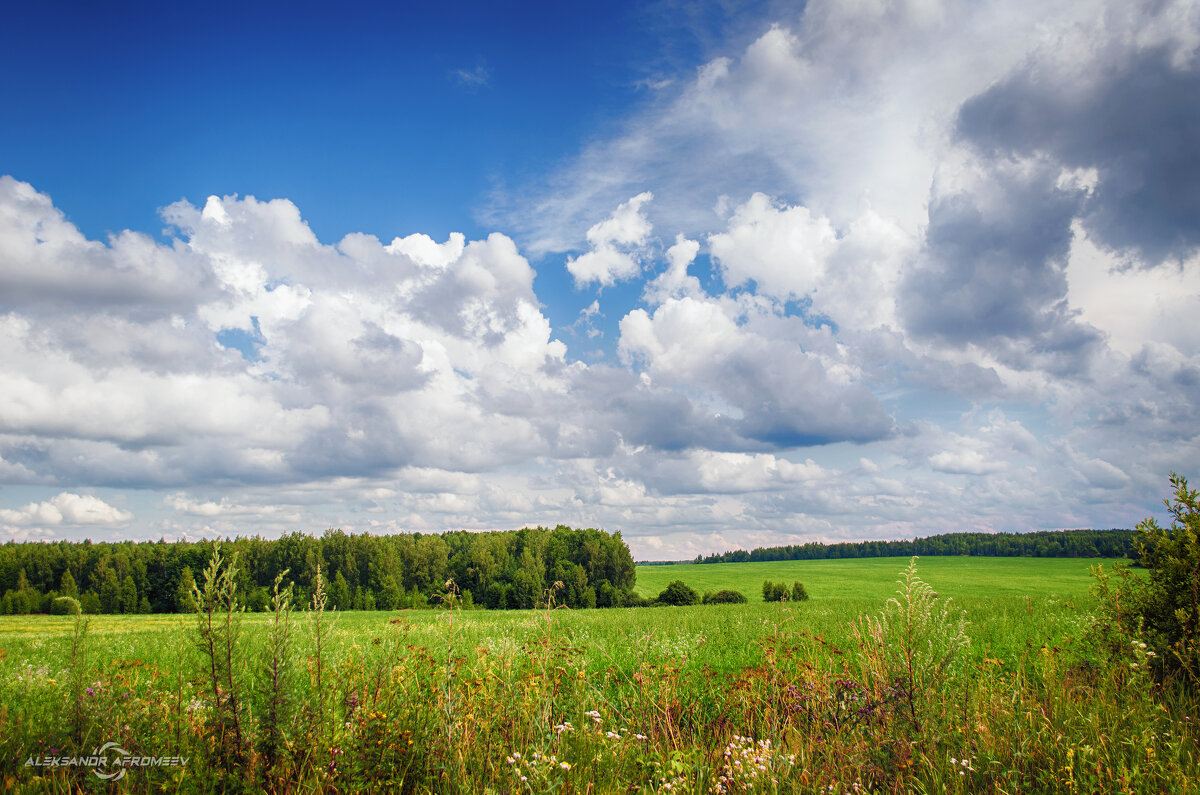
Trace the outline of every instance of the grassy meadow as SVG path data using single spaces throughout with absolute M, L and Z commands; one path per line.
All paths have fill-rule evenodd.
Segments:
M 919 792 L 1200 792 L 1195 697 L 1152 681 L 1137 643 L 1098 630 L 1087 559 L 927 558 L 918 561 L 919 582 L 897 585 L 909 561 L 892 559 L 639 567 L 637 588 L 648 597 L 680 578 L 698 591 L 736 588 L 752 599 L 751 604 L 587 610 L 292 613 L 286 626 L 269 614 L 244 614 L 228 655 L 228 679 L 202 650 L 196 615 L 93 616 L 85 628 L 72 617 L 0 616 L 0 782 L 11 791 L 540 792 L 782 793 Z M 110 741 L 132 756 L 186 758 L 184 765 L 129 769 L 120 780 L 104 781 L 90 767 L 51 761 L 89 753 Z M 811 601 L 793 604 L 761 602 L 762 580 L 803 581 Z

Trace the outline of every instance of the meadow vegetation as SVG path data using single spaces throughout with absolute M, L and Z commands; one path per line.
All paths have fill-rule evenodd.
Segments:
M 1197 790 L 1196 701 L 1178 682 L 1157 680 L 1135 638 L 1116 650 L 1090 640 L 1103 616 L 1092 596 L 1086 562 L 1027 560 L 1025 578 L 999 594 L 982 581 L 987 561 L 940 562 L 883 560 L 839 562 L 819 571 L 801 561 L 785 576 L 808 583 L 811 601 L 604 610 L 562 610 L 549 588 L 538 611 L 466 611 L 452 582 L 444 584 L 440 611 L 341 612 L 322 607 L 319 590 L 301 612 L 282 580 L 266 615 L 236 610 L 236 561 L 224 557 L 197 584 L 198 613 L 179 615 L 0 617 L 0 736 L 8 737 L 0 774 L 7 790 L 96 791 L 114 788 L 83 766 L 25 766 L 115 743 L 131 755 L 183 757 L 187 765 L 130 770 L 118 786 L 129 791 L 418 792 L 1076 792 L 1185 792 Z M 672 579 L 715 567 L 679 566 Z M 862 596 L 835 596 L 844 579 Z M 956 595 L 953 583 L 975 583 Z

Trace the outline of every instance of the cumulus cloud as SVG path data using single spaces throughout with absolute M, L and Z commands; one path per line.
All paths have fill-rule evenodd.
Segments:
M 0 177 L 0 479 L 68 491 L 0 512 L 5 533 L 19 538 L 108 516 L 113 528 L 152 514 L 162 532 L 204 534 L 295 529 L 296 521 L 382 531 L 568 522 L 623 530 L 640 556 L 674 557 L 734 546 L 981 529 L 1133 524 L 1156 505 L 1164 473 L 1200 464 L 1200 286 L 1196 141 L 1200 20 L 1191 2 L 808 2 L 658 89 L 611 139 L 593 138 L 577 158 L 488 216 L 510 235 L 318 239 L 292 201 L 231 195 L 165 207 L 166 241 L 128 232 L 90 241 L 35 187 Z M 580 288 L 619 288 L 569 304 L 540 282 L 528 258 L 550 252 Z M 76 492 L 103 485 L 152 490 L 145 506 L 85 510 Z M 590 365 L 554 334 L 552 315 L 596 349 Z M 603 316 L 620 320 L 618 338 L 600 334 Z
M 1101 341 L 1096 330 L 1081 323 L 1068 303 L 1067 265 L 1071 242 L 1071 223 L 1082 205 L 1082 190 L 1059 186 L 1059 168 L 1037 159 L 980 165 L 972 163 L 946 165 L 947 176 L 935 186 L 928 229 L 918 263 L 905 275 L 900 296 L 906 328 L 918 337 L 935 337 L 948 345 L 976 344 L 988 350 L 1004 363 L 1017 368 L 1040 367 L 1058 372 L 1075 372 L 1086 368 L 1088 357 Z
M 1148 265 L 1189 257 L 1200 244 L 1195 218 L 1200 214 L 1200 156 L 1188 131 L 1200 126 L 1200 104 L 1179 99 L 1200 95 L 1200 61 L 1195 56 L 1195 42 L 1130 36 L 1176 16 L 1191 4 L 1165 3 L 1132 6 L 1145 15 L 1132 21 L 1115 8 L 1110 16 L 1080 31 L 1064 32 L 1060 40 L 1039 49 L 1027 63 L 963 105 L 957 121 L 957 134 L 994 157 L 1046 155 L 1068 169 L 1094 169 L 1097 177 L 1082 216 L 1090 237 L 1112 248 L 1130 251 Z M 1179 34 L 1195 36 L 1194 11 L 1191 25 L 1179 28 Z M 1081 42 L 1084 31 L 1098 38 Z
M 653 199 L 653 193 L 643 192 L 622 203 L 610 217 L 590 227 L 585 235 L 590 250 L 576 258 L 567 258 L 566 267 L 574 278 L 577 288 L 595 281 L 602 286 L 612 285 L 617 281 L 631 278 L 640 272 L 640 265 L 637 259 L 638 249 L 645 245 L 652 228 L 642 209 L 642 205 Z
M 686 298 L 668 300 L 651 314 L 638 308 L 622 319 L 619 351 L 625 362 L 641 362 L 650 378 L 670 387 L 704 395 L 712 409 L 740 435 L 762 443 L 787 447 L 844 440 L 863 441 L 880 438 L 891 432 L 891 419 L 869 390 L 856 382 L 854 368 L 804 349 L 804 341 L 811 338 L 820 344 L 820 338 L 809 333 L 797 319 L 776 324 L 776 318 L 758 309 L 743 325 L 719 302 Z M 788 339 L 775 325 L 790 329 L 794 338 Z
M 708 241 L 714 257 L 719 261 L 726 284 L 735 287 L 754 281 L 758 293 L 786 299 L 808 296 L 824 278 L 827 260 L 837 244 L 837 236 L 827 218 L 813 218 L 808 209 L 802 206 L 779 209 L 772 207 L 769 197 L 756 192 L 747 203 L 739 207 L 730 221 L 728 231 L 710 236 Z
M 0 509 L 0 521 L 20 526 L 37 525 L 109 525 L 127 522 L 133 519 L 133 514 L 113 506 L 94 496 L 63 492 L 46 501 L 28 504 L 18 509 Z
M 71 312 L 86 307 L 115 306 L 124 310 L 170 314 L 173 310 L 187 311 L 215 292 L 216 284 L 206 262 L 189 256 L 185 250 L 162 247 L 146 236 L 128 231 L 112 236 L 108 245 L 86 239 L 44 193 L 7 175 L 0 175 L 0 263 L 0 311 L 48 304 Z
M 667 269 L 646 284 L 643 294 L 643 300 L 650 305 L 660 304 L 671 298 L 687 296 L 698 296 L 703 292 L 699 280 L 688 272 L 700 249 L 699 241 L 686 239 L 682 234 L 678 234 L 673 245 L 668 248 L 665 255 L 668 265 Z

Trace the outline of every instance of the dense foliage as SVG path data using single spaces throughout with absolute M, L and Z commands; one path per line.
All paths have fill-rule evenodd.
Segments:
M 763 601 L 768 602 L 779 602 L 790 601 L 799 602 L 808 600 L 809 596 L 804 585 L 797 581 L 789 588 L 784 582 L 776 583 L 766 579 L 762 585 Z
M 677 606 L 693 605 L 700 602 L 700 597 L 695 590 L 679 579 L 670 583 L 659 595 L 657 601 L 662 604 Z
M 751 551 L 737 550 L 695 558 L 694 563 L 724 563 L 855 558 L 960 555 L 998 557 L 1065 557 L 1104 558 L 1125 557 L 1134 551 L 1135 531 L 1118 529 L 1095 530 L 1044 531 L 1024 533 L 954 533 L 910 540 L 849 542 L 830 544 L 815 542 L 805 544 L 755 549 Z
M 257 537 L 226 540 L 224 552 L 239 559 L 237 588 L 249 610 L 266 610 L 275 576 L 286 569 L 295 585 L 297 604 L 308 604 L 318 564 L 328 582 L 330 607 L 338 609 L 387 610 L 426 606 L 431 596 L 443 590 L 446 580 L 454 580 L 465 606 L 516 609 L 532 609 L 556 583 L 555 600 L 570 607 L 617 607 L 630 601 L 635 580 L 634 561 L 620 534 L 561 526 L 505 532 L 422 534 L 376 536 L 331 530 L 320 537 L 294 533 L 273 541 Z M 212 560 L 213 544 L 207 542 L 103 543 L 8 543 L 0 548 L 0 611 L 5 614 L 50 613 L 57 596 L 78 599 L 85 613 L 186 612 L 193 585 Z
M 702 604 L 744 604 L 748 602 L 746 596 L 739 591 L 728 589 L 725 589 L 714 592 L 709 592 L 705 593 L 702 599 Z
M 1188 488 L 1187 479 L 1173 473 L 1170 478 L 1174 499 L 1163 501 L 1174 520 L 1168 528 L 1161 527 L 1154 518 L 1149 518 L 1138 525 L 1136 542 L 1138 555 L 1149 576 L 1133 577 L 1127 569 L 1118 569 L 1115 581 L 1100 568 L 1098 587 L 1116 642 L 1113 646 L 1126 652 L 1124 638 L 1139 638 L 1160 675 L 1180 674 L 1193 684 L 1200 680 L 1200 492 Z

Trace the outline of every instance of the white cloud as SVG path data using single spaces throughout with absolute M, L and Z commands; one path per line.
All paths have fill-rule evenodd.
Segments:
M 576 258 L 567 258 L 566 267 L 573 277 L 577 287 L 582 287 L 595 281 L 602 286 L 609 286 L 617 281 L 631 278 L 640 272 L 640 265 L 637 258 L 639 248 L 645 245 L 652 228 L 642 210 L 642 205 L 654 198 L 651 192 L 643 192 L 622 203 L 610 217 L 590 227 L 586 234 L 590 250 Z
M 813 292 L 824 278 L 827 259 L 837 246 L 837 236 L 827 218 L 813 218 L 806 207 L 774 208 L 765 194 L 755 193 L 747 203 L 737 208 L 729 224 L 729 231 L 710 236 L 708 242 L 714 256 L 721 265 L 726 284 L 733 288 L 754 280 L 758 293 L 785 299 L 803 297 Z
M 46 501 L 28 504 L 19 509 L 0 509 L 0 521 L 22 526 L 35 525 L 109 525 L 127 522 L 133 519 L 133 514 L 115 507 L 96 497 L 68 492 L 63 492 Z
M 638 308 L 620 321 L 621 336 L 618 349 L 623 361 L 642 364 L 651 380 L 696 395 L 715 412 L 726 416 L 742 435 L 762 442 L 787 446 L 827 442 L 840 439 L 873 440 L 890 433 L 891 420 L 870 392 L 857 383 L 856 369 L 842 360 L 828 333 L 806 327 L 798 318 L 783 318 L 764 307 L 751 304 L 748 312 L 735 303 L 685 297 L 669 300 L 650 313 Z
M 461 68 L 451 71 L 451 78 L 467 89 L 473 90 L 488 86 L 491 82 L 492 76 L 491 70 L 485 63 L 479 63 L 473 69 Z
M 233 503 L 225 496 L 218 501 L 197 499 L 184 493 L 176 493 L 167 496 L 163 501 L 164 505 L 181 514 L 200 517 L 222 517 L 226 516 L 243 517 L 275 517 L 281 515 L 287 522 L 303 522 L 302 515 L 294 510 L 288 511 L 281 506 L 268 504 L 256 504 L 248 505 Z
M 735 546 L 923 534 L 946 530 L 1130 524 L 1155 507 L 1167 471 L 1200 464 L 1200 304 L 1196 257 L 1146 259 L 1137 216 L 1111 218 L 1134 242 L 1114 244 L 1097 220 L 1103 207 L 1136 210 L 1141 182 L 1154 188 L 1158 173 L 1101 160 L 1106 151 L 1069 108 L 1113 89 L 1138 64 L 1154 86 L 1193 82 L 1200 25 L 1193 3 L 949 2 L 852 3 L 815 0 L 750 41 L 659 87 L 614 139 L 593 139 L 580 157 L 496 218 L 521 238 L 410 235 L 387 242 L 363 233 L 321 242 L 292 202 L 227 195 L 163 210 L 175 238 L 164 242 L 129 232 L 89 241 L 45 195 L 11 177 L 0 179 L 0 481 L 69 491 L 0 511 L 0 525 L 10 538 L 107 519 L 116 536 L 133 520 L 189 536 L 334 527 L 384 530 L 507 527 L 561 521 L 623 530 L 639 555 L 670 557 Z M 1066 109 L 1058 132 L 1089 146 L 1094 162 L 1069 156 L 1038 128 L 1053 112 L 1008 129 L 1003 110 L 1044 94 Z M 527 254 L 577 252 L 565 264 L 577 287 L 633 285 L 570 304 L 536 278 Z M 144 495 L 136 510 L 83 504 L 77 492 L 109 485 Z M 556 337 L 550 318 L 588 341 L 590 366 Z M 620 318 L 618 340 L 603 340 L 598 317 Z M 1163 107 L 1170 118 L 1195 100 L 1181 93 Z M 1185 177 L 1150 198 L 1189 189 Z M 1127 139 L 1141 140 L 1133 113 Z
M 666 250 L 665 257 L 669 268 L 647 283 L 643 293 L 643 301 L 651 305 L 660 304 L 671 298 L 702 296 L 703 291 L 699 281 L 695 276 L 689 275 L 688 271 L 700 250 L 699 241 L 689 240 L 681 234 L 676 236 L 675 243 Z
M 1073 224 L 1073 237 L 1067 270 L 1068 298 L 1071 306 L 1080 312 L 1080 319 L 1105 332 L 1110 347 L 1127 356 L 1135 356 L 1145 345 L 1157 343 L 1168 346 L 1184 357 L 1200 355 L 1200 254 L 1188 263 L 1168 263 L 1149 269 L 1132 266 L 1124 257 L 1101 249 L 1090 239 L 1080 223 Z
M 1003 470 L 1004 466 L 1003 462 L 990 460 L 977 450 L 969 449 L 962 449 L 951 451 L 943 451 L 930 457 L 929 461 L 930 465 L 934 470 L 950 474 L 960 474 L 981 475 L 993 473 Z

